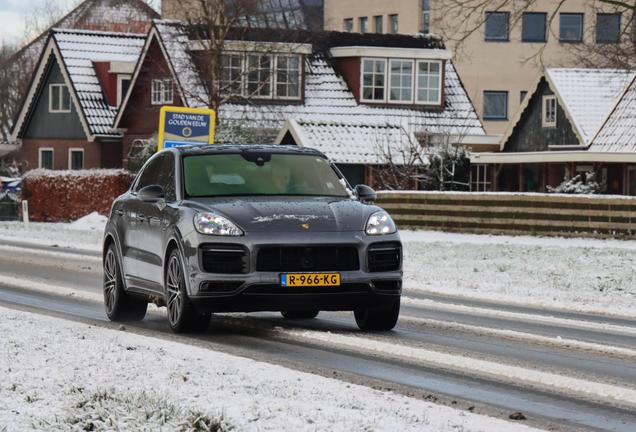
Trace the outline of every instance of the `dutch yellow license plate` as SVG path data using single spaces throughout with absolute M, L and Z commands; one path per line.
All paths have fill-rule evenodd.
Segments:
M 340 286 L 340 273 L 313 273 L 301 274 L 295 273 L 293 274 L 281 274 L 281 286 Z

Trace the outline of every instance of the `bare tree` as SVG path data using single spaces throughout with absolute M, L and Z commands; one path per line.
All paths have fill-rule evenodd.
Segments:
M 433 25 L 449 44 L 453 46 L 456 56 L 471 55 L 465 50 L 467 40 L 482 29 L 489 13 L 504 11 L 509 13 L 509 28 L 521 25 L 524 13 L 536 11 L 540 0 L 444 0 L 432 2 Z M 619 14 L 625 19 L 620 20 L 629 24 L 622 26 L 617 40 L 606 43 L 597 43 L 594 26 L 586 26 L 582 43 L 565 44 L 562 46 L 572 54 L 574 65 L 584 67 L 636 69 L 636 44 L 634 20 L 636 13 L 636 2 L 632 0 L 581 0 L 591 12 L 610 15 Z M 553 38 L 558 40 L 559 36 L 554 29 L 559 27 L 551 25 L 559 18 L 559 13 L 568 11 L 566 0 L 553 0 L 551 9 L 546 18 L 546 42 Z M 539 63 L 543 63 L 543 54 L 546 46 L 544 43 L 531 58 Z

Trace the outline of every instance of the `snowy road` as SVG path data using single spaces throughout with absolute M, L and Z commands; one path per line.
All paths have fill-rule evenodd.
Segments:
M 522 411 L 530 420 L 524 424 L 547 429 L 553 427 L 563 430 L 593 429 L 631 431 L 636 429 L 636 320 L 511 305 L 405 290 L 401 319 L 395 331 L 383 334 L 364 334 L 358 331 L 350 313 L 323 313 L 314 321 L 288 321 L 273 313 L 216 315 L 207 333 L 193 337 L 173 336 L 161 310 L 152 311 L 141 324 L 127 325 L 128 331 L 167 340 L 173 340 L 359 384 L 381 388 L 466 409 L 474 405 L 473 412 L 504 418 L 516 411 Z M 117 327 L 106 320 L 101 301 L 101 264 L 99 253 L 40 246 L 29 246 L 2 240 L 0 244 L 0 306 L 29 310 L 112 328 Z

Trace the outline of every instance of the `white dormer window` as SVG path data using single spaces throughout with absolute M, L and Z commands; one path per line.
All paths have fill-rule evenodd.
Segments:
M 414 62 L 411 60 L 390 60 L 390 66 L 389 89 L 389 101 L 393 103 L 413 103 L 413 66 Z
M 67 113 L 71 112 L 71 99 L 69 90 L 67 85 L 63 84 L 50 84 L 49 89 L 49 112 L 54 113 Z
M 153 105 L 160 105 L 171 104 L 173 101 L 173 85 L 172 80 L 160 80 L 156 79 L 152 81 L 152 85 L 151 100 Z
M 386 60 L 382 59 L 362 59 L 362 84 L 361 101 L 377 102 L 385 102 L 386 100 L 385 90 L 386 64 Z
M 557 114 L 557 104 L 555 95 L 550 95 L 548 96 L 543 96 L 542 122 L 542 127 L 557 127 L 557 122 L 556 118 Z
M 421 104 L 426 104 L 437 105 L 441 104 L 441 61 L 417 61 L 417 78 L 416 99 L 416 103 Z
M 131 75 L 125 74 L 117 74 L 117 106 L 119 107 L 123 101 L 127 93 L 130 86 L 131 80 Z

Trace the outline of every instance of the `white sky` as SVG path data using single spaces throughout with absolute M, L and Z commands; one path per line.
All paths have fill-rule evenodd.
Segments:
M 0 39 L 13 42 L 17 42 L 22 35 L 24 27 L 23 21 L 23 17 L 38 4 L 39 0 L 0 0 Z

